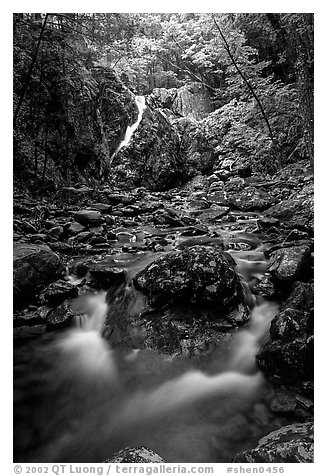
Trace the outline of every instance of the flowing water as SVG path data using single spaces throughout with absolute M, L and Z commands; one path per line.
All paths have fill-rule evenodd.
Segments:
M 117 451 L 127 446 L 147 446 L 158 453 L 168 462 L 228 462 L 238 452 L 253 447 L 260 437 L 284 423 L 269 411 L 265 402 L 267 384 L 255 365 L 255 355 L 266 337 L 271 320 L 279 309 L 275 303 L 256 300 L 251 291 L 251 282 L 266 270 L 266 264 L 262 251 L 262 244 L 241 230 L 234 242 L 251 242 L 252 250 L 231 250 L 238 271 L 253 298 L 251 317 L 248 325 L 234 334 L 231 343 L 225 348 L 223 344 L 204 361 L 178 356 L 164 356 L 154 351 L 133 349 L 115 350 L 100 336 L 108 311 L 106 293 L 79 297 L 75 304 L 84 317 L 75 328 L 59 333 L 49 333 L 39 338 L 15 344 L 15 373 L 14 452 L 15 461 L 54 462 L 101 462 Z M 127 294 L 130 284 L 121 284 L 120 292 Z M 139 270 L 140 262 L 134 267 Z
M 136 121 L 132 125 L 128 126 L 127 127 L 123 141 L 120 144 L 112 156 L 110 160 L 112 161 L 117 153 L 123 148 L 127 146 L 130 142 L 133 134 L 136 130 L 138 126 L 142 119 L 143 114 L 146 108 L 145 97 L 143 96 L 135 96 L 135 102 L 137 106 L 138 110 L 138 115 Z

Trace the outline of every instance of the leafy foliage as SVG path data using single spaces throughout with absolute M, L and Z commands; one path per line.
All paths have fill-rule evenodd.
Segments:
M 202 84 L 209 92 L 214 112 L 203 123 L 208 135 L 218 146 L 219 154 L 241 160 L 252 161 L 258 169 L 273 170 L 286 163 L 313 156 L 313 16 L 309 14 L 218 14 L 200 13 L 128 14 L 124 13 L 92 14 L 25 14 L 14 14 L 14 108 L 17 118 L 15 130 L 15 174 L 36 182 L 37 187 L 47 185 L 47 179 L 55 177 L 66 182 L 108 177 L 106 162 L 116 148 L 128 123 L 132 121 L 135 114 L 131 92 L 137 94 L 151 94 L 154 88 L 178 88 L 194 81 Z

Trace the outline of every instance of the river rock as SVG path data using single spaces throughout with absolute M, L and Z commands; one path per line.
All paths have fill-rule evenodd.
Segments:
M 312 422 L 288 425 L 270 433 L 266 436 L 260 439 L 256 448 L 239 454 L 234 458 L 233 462 L 240 463 L 313 463 L 314 426 Z
M 226 311 L 236 306 L 242 299 L 241 287 L 239 277 L 223 253 L 213 248 L 199 245 L 171 252 L 159 258 L 149 265 L 135 277 L 134 282 L 137 287 L 148 294 L 152 305 L 160 305 L 169 301 L 174 303 L 185 302 L 192 304 L 201 304 L 214 306 L 222 311 Z
M 151 450 L 143 446 L 139 447 L 133 448 L 128 447 L 116 453 L 107 460 L 106 459 L 105 463 L 164 463 L 164 460 L 157 454 Z
M 276 280 L 284 282 L 285 281 L 294 281 L 299 277 L 304 274 L 307 269 L 309 269 L 310 263 L 310 252 L 311 254 L 310 246 L 304 245 L 278 249 L 271 253 L 268 263 L 268 271 L 273 275 Z
M 92 264 L 89 268 L 89 272 L 92 283 L 93 286 L 100 289 L 107 289 L 114 284 L 125 282 L 124 281 L 126 274 L 126 270 L 122 268 L 116 268 L 104 263 L 99 262 Z
M 69 302 L 65 301 L 58 307 L 52 310 L 50 310 L 46 316 L 46 327 L 47 331 L 50 331 L 65 328 L 71 326 L 75 319 L 75 315 L 71 307 Z
M 232 191 L 236 192 L 242 190 L 245 186 L 245 182 L 243 178 L 239 177 L 231 177 L 226 181 L 225 186 L 226 191 L 230 192 Z
M 72 284 L 67 281 L 63 280 L 59 280 L 54 283 L 52 283 L 40 294 L 39 299 L 42 304 L 46 304 L 50 306 L 56 306 L 60 304 L 67 299 L 75 298 L 78 294 L 78 288 Z
M 92 227 L 100 225 L 104 222 L 104 219 L 99 211 L 95 210 L 80 210 L 74 214 L 74 218 L 76 222 L 77 222 L 84 226 L 88 226 Z
M 228 198 L 228 204 L 236 209 L 243 211 L 264 210 L 269 208 L 277 200 L 266 192 L 253 186 L 250 186 L 245 188 L 240 192 Z
M 266 215 L 278 218 L 283 221 L 288 228 L 295 228 L 313 233 L 314 205 L 314 191 L 313 182 L 303 185 L 300 191 L 296 191 L 287 199 L 283 200 L 279 203 L 266 210 Z
M 290 296 L 282 306 L 281 310 L 274 318 L 271 323 L 270 332 L 270 338 L 259 352 L 256 358 L 259 368 L 265 373 L 269 375 L 276 375 L 289 381 L 299 382 L 312 379 L 313 374 L 313 288 L 311 284 L 298 282 L 294 285 Z
M 14 297 L 16 304 L 22 303 L 28 299 L 34 297 L 41 288 L 63 276 L 65 269 L 63 264 L 58 255 L 54 253 L 51 249 L 44 245 L 20 244 L 15 244 L 14 248 L 13 277 Z
M 75 221 L 71 223 L 70 223 L 67 229 L 68 233 L 71 235 L 76 235 L 84 231 L 85 229 L 85 227 L 81 224 L 76 221 Z
M 92 205 L 92 209 L 93 209 L 100 212 L 104 214 L 111 213 L 112 209 L 112 205 L 111 205 L 104 203 L 95 203 L 93 204 Z
M 260 230 L 261 229 L 268 229 L 272 227 L 278 226 L 280 223 L 279 219 L 271 217 L 266 217 L 262 216 L 258 218 L 257 224 Z
M 64 229 L 63 227 L 59 225 L 52 228 L 48 231 L 47 238 L 52 241 L 56 241 L 62 239 L 64 231 Z

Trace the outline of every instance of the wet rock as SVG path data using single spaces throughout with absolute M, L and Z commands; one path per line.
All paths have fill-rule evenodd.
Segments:
M 67 299 L 75 298 L 78 294 L 78 288 L 70 283 L 64 280 L 60 280 L 51 284 L 40 294 L 39 299 L 42 304 L 46 304 L 50 306 L 56 306 L 60 304 Z
M 58 201 L 69 204 L 73 205 L 74 204 L 78 204 L 82 201 L 86 199 L 91 197 L 95 191 L 91 188 L 86 186 L 84 186 L 79 188 L 71 187 L 62 187 L 58 193 L 57 198 Z
M 259 368 L 265 373 L 269 375 L 276 375 L 288 381 L 293 381 L 297 384 L 303 381 L 312 379 L 313 375 L 313 317 L 312 313 L 313 301 L 313 289 L 311 285 L 306 283 L 295 283 L 290 296 L 283 304 L 281 310 L 274 318 L 271 323 L 270 332 L 270 338 L 259 352 L 256 358 Z
M 190 180 L 188 182 L 184 187 L 183 190 L 187 191 L 204 190 L 206 187 L 208 183 L 208 178 L 205 176 L 201 174 L 197 174 Z
M 13 331 L 13 336 L 14 340 L 24 340 L 35 339 L 33 338 L 38 337 L 41 335 L 45 334 L 46 330 L 46 325 L 42 324 L 44 325 L 23 325 L 19 327 L 15 327 Z
M 16 305 L 24 302 L 28 299 L 34 297 L 41 288 L 63 276 L 65 269 L 60 257 L 52 251 L 47 246 L 43 245 L 18 244 L 14 246 L 13 278 L 14 296 Z
M 284 391 L 285 392 L 279 391 L 273 399 L 270 404 L 270 410 L 275 413 L 292 413 L 296 410 L 297 404 L 297 403 L 296 399 L 294 395 L 291 395 Z
M 82 210 L 75 213 L 74 216 L 75 221 L 79 223 L 84 226 L 89 226 L 89 227 L 101 225 L 104 221 L 104 219 L 99 211 L 93 210 Z
M 64 228 L 61 226 L 56 226 L 52 228 L 48 231 L 48 238 L 54 239 L 55 240 L 59 240 L 62 236 L 64 232 Z
M 299 277 L 305 273 L 305 271 L 309 269 L 310 261 L 310 246 L 306 245 L 278 249 L 271 253 L 268 263 L 268 269 L 277 281 L 295 281 Z
M 230 206 L 230 200 L 228 195 L 225 189 L 219 189 L 208 193 L 208 200 L 219 206 L 228 207 Z
M 46 316 L 46 327 L 47 331 L 48 331 L 70 327 L 74 323 L 75 319 L 75 314 L 72 309 L 70 303 L 66 301 L 56 308 L 52 310 L 50 310 Z
M 167 225 L 175 227 L 182 227 L 186 225 L 187 219 L 187 217 L 185 222 L 185 217 L 182 212 L 179 212 L 170 208 L 166 208 L 165 210 L 159 211 L 157 213 L 154 218 L 154 223 L 158 225 Z
M 14 320 L 13 318 L 14 327 L 23 326 L 27 326 L 44 325 L 44 319 L 37 310 L 30 310 L 28 309 L 21 312 L 18 312 L 14 313 Z
M 260 229 L 267 229 L 276 226 L 278 226 L 280 222 L 279 219 L 270 217 L 266 217 L 262 216 L 258 219 L 257 223 Z
M 105 463 L 164 463 L 164 460 L 157 454 L 151 450 L 147 448 L 142 446 L 143 447 L 130 448 L 126 448 L 116 453 L 107 460 L 106 459 Z
M 270 433 L 260 440 L 256 448 L 237 455 L 233 461 L 238 463 L 242 462 L 247 463 L 313 463 L 313 440 L 314 436 L 313 429 L 313 422 L 307 423 L 288 425 Z
M 276 286 L 274 281 L 272 277 L 269 273 L 265 273 L 262 277 L 259 278 L 259 281 L 256 286 L 256 293 L 266 299 L 270 299 L 275 297 L 276 293 Z
M 272 204 L 276 202 L 276 199 L 267 193 L 262 190 L 252 186 L 247 187 L 240 192 L 228 198 L 228 204 L 236 209 L 243 211 L 265 210 L 272 206 Z
M 93 286 L 100 289 L 107 289 L 114 284 L 123 283 L 125 279 L 126 274 L 126 270 L 122 268 L 116 268 L 104 263 L 99 262 L 92 264 L 89 268 L 89 272 L 92 283 Z
M 176 303 L 186 301 L 191 304 L 213 305 L 221 311 L 227 311 L 236 307 L 242 300 L 242 292 L 239 278 L 235 271 L 228 261 L 224 254 L 213 248 L 204 246 L 193 246 L 180 251 L 173 251 L 159 258 L 149 265 L 135 277 L 134 281 L 137 287 L 149 295 L 151 305 L 159 305 L 169 302 Z
M 198 215 L 198 219 L 202 220 L 203 221 L 209 220 L 210 221 L 215 221 L 220 219 L 225 216 L 229 213 L 230 209 L 229 207 L 225 207 L 214 204 L 212 205 L 211 205 L 209 209 Z
M 304 231 L 307 231 L 312 234 L 313 232 L 314 204 L 314 193 L 313 182 L 305 185 L 300 189 L 302 190 L 294 192 L 288 199 L 283 200 L 266 211 L 266 215 L 278 218 L 284 222 L 287 227 L 292 228 L 297 228 Z
M 314 303 L 314 289 L 312 284 L 300 282 L 296 282 L 293 286 L 291 292 L 289 296 L 283 304 L 282 309 L 293 308 L 305 312 L 309 312 L 313 309 Z
M 289 233 L 285 239 L 285 242 L 292 242 L 302 240 L 307 241 L 309 238 L 309 234 L 306 232 L 300 230 L 294 229 Z
M 92 205 L 92 209 L 100 212 L 103 214 L 111 213 L 112 209 L 112 205 L 104 203 L 95 203 L 93 204 Z
M 117 240 L 122 243 L 131 243 L 133 240 L 134 242 L 135 236 L 131 233 L 123 231 L 116 233 Z
M 226 181 L 225 186 L 226 191 L 230 192 L 233 191 L 235 192 L 238 191 L 242 190 L 245 186 L 245 182 L 243 178 L 237 177 L 231 177 Z
M 189 202 L 189 206 L 190 208 L 200 210 L 207 209 L 211 206 L 210 205 L 207 200 L 198 198 L 194 198 Z
M 27 221 L 21 221 L 20 224 L 20 230 L 25 233 L 30 234 L 37 234 L 38 231 L 36 227 L 31 223 Z

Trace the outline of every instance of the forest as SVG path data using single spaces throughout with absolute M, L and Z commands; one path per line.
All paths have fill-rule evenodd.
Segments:
M 209 131 L 203 140 L 214 139 L 219 142 L 217 154 L 238 160 L 245 156 L 258 170 L 272 172 L 303 157 L 313 161 L 313 15 L 306 14 L 196 14 L 14 14 L 14 174 L 18 181 L 27 181 L 36 190 L 54 188 L 63 183 L 74 183 L 81 180 L 111 179 L 109 155 L 110 157 L 124 134 L 124 128 L 133 121 L 135 113 L 131 95 L 151 95 L 156 88 L 177 89 L 195 82 L 207 95 L 208 111 L 220 111 L 208 117 L 205 126 Z M 131 164 L 132 172 L 137 172 L 139 163 Z
M 13 13 L 13 230 L 14 252 L 13 279 L 14 309 L 14 462 L 147 463 L 313 463 L 313 282 L 314 61 L 314 15 L 310 13 Z

